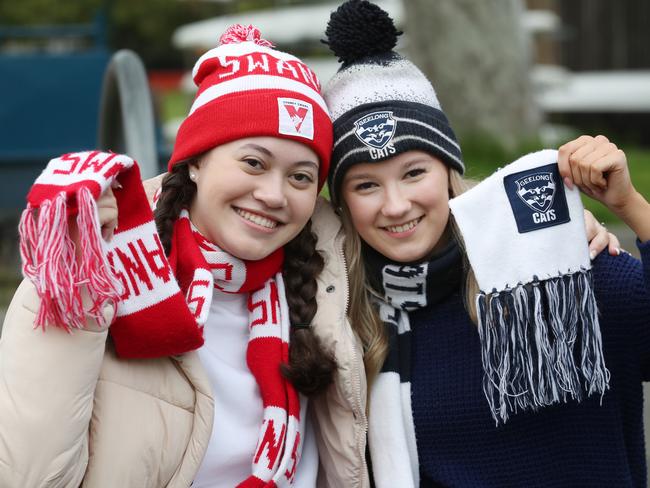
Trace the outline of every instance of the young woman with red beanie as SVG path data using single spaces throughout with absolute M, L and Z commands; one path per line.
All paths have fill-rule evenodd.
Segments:
M 326 389 L 337 365 L 308 327 L 316 311 L 316 278 L 324 266 L 309 221 L 327 173 L 332 143 L 332 126 L 315 74 L 299 59 L 274 49 L 253 27 L 234 26 L 221 37 L 220 45 L 202 56 L 192 72 L 199 92 L 181 128 L 152 214 L 135 162 L 126 156 L 96 152 L 72 153 L 52 160 L 31 189 L 20 229 L 25 279 L 7 311 L 0 350 L 0 485 L 28 487 L 213 487 L 314 486 L 318 470 L 318 456 L 312 426 L 307 417 L 306 398 Z

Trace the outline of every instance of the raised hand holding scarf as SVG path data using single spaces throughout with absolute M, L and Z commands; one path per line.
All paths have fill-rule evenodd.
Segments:
M 524 156 L 489 177 L 469 191 L 450 201 L 450 207 L 462 235 L 469 260 L 481 291 L 476 298 L 484 373 L 483 389 L 497 424 L 508 420 L 509 416 L 523 410 L 535 409 L 571 399 L 579 401 L 586 395 L 603 395 L 608 388 L 609 374 L 604 362 L 596 301 L 594 295 L 582 206 L 578 189 L 566 190 L 557 168 L 557 151 L 545 150 Z

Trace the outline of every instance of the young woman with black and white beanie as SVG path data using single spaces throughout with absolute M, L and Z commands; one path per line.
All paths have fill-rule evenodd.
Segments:
M 624 153 L 604 137 L 583 136 L 554 151 L 543 151 L 522 157 L 468 192 L 462 177 L 464 167 L 460 147 L 430 83 L 417 68 L 394 51 L 397 33 L 388 14 L 365 0 L 350 0 L 333 13 L 327 30 L 328 43 L 343 64 L 323 92 L 334 122 L 334 147 L 328 182 L 332 201 L 343 221 L 350 285 L 349 318 L 360 341 L 368 384 L 368 458 L 376 486 L 520 487 L 525 486 L 645 486 L 641 381 L 650 378 L 650 328 L 650 205 L 631 183 Z M 642 263 L 625 253 L 601 253 L 591 263 L 578 189 L 605 204 L 625 221 L 638 236 Z

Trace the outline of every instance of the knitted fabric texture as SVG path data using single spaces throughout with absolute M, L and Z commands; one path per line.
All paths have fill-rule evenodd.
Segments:
M 282 248 L 263 260 L 251 264 L 226 253 L 202 236 L 191 223 L 187 211 L 183 211 L 175 226 L 174 245 L 170 259 L 175 266 L 180 283 L 189 283 L 186 289 L 188 305 L 199 323 L 207 321 L 214 286 L 227 293 L 249 293 L 248 303 L 250 336 L 246 354 L 247 365 L 258 383 L 264 409 L 261 429 L 252 462 L 252 475 L 240 483 L 238 487 L 270 487 L 292 485 L 302 450 L 302 436 L 304 426 L 300 414 L 300 400 L 296 389 L 281 375 L 281 365 L 289 362 L 289 313 L 282 276 L 280 270 L 283 255 Z
M 252 26 L 234 25 L 222 35 L 219 46 L 205 53 L 196 63 L 192 73 L 198 92 L 188 115 L 179 128 L 169 166 L 169 170 L 177 163 L 196 157 L 219 145 L 242 138 L 266 136 L 290 139 L 306 145 L 315 151 L 320 160 L 319 181 L 321 187 L 326 179 L 331 154 L 332 140 L 332 126 L 327 107 L 320 93 L 320 83 L 313 71 L 295 56 L 273 49 L 269 42 L 261 38 L 259 31 Z
M 460 172 L 465 172 L 461 151 L 453 131 L 442 109 L 432 85 L 415 65 L 394 51 L 398 34 L 388 14 L 375 5 L 364 0 L 349 0 L 332 13 L 326 32 L 330 48 L 344 63 L 324 88 L 324 96 L 330 110 L 334 126 L 334 145 L 331 168 L 328 178 L 330 194 L 334 203 L 339 205 L 340 187 L 347 170 L 354 164 L 382 161 L 410 150 L 421 150 L 429 153 Z
M 506 422 L 511 414 L 524 410 L 535 409 L 571 399 L 578 401 L 593 394 L 602 396 L 608 388 L 609 373 L 604 363 L 596 303 L 594 297 L 582 207 L 578 189 L 565 189 L 557 167 L 557 151 L 545 150 L 525 156 L 497 172 L 467 192 L 451 200 L 449 205 L 462 235 L 469 260 L 481 292 L 476 298 L 484 371 L 484 391 L 496 422 Z
M 142 184 L 137 164 L 128 156 L 94 151 L 68 154 L 51 160 L 27 194 L 28 205 L 22 216 L 19 229 L 24 275 L 33 282 L 40 298 L 40 304 L 35 323 L 37 327 L 58 326 L 67 330 L 84 327 L 88 316 L 105 326 L 102 310 L 108 303 L 116 308 L 113 326 L 110 331 L 118 354 L 123 357 L 155 357 L 186 352 L 203 344 L 202 331 L 189 310 L 162 248 Z M 120 183 L 114 192 L 118 208 L 118 226 L 109 245 L 101 238 L 95 199 L 115 182 Z M 81 255 L 77 259 L 75 246 L 69 235 L 68 220 L 76 217 Z M 85 308 L 82 299 L 82 288 L 90 298 L 90 306 Z
M 514 415 L 503 425 L 496 427 L 482 389 L 481 345 L 476 326 L 467 314 L 462 288 L 458 287 L 446 300 L 409 314 L 412 331 L 412 402 L 421 474 L 421 487 L 494 488 L 548 487 L 619 488 L 646 488 L 646 449 L 644 445 L 643 382 L 650 378 L 650 241 L 639 247 L 644 266 L 629 254 L 610 256 L 606 250 L 594 259 L 592 270 L 603 341 L 603 352 L 612 376 L 610 390 L 601 400 L 597 394 L 578 403 L 573 401 Z
M 54 324 L 67 329 L 84 327 L 86 314 L 98 320 L 99 325 L 106 325 L 102 309 L 108 305 L 115 306 L 122 291 L 118 282 L 110 271 L 96 221 L 97 217 L 96 200 L 123 171 L 120 181 L 140 181 L 139 171 L 132 159 L 114 154 L 104 154 L 97 152 L 66 154 L 50 161 L 27 195 L 28 204 L 21 217 L 19 228 L 23 275 L 32 281 L 40 298 L 40 304 L 35 321 L 35 326 L 45 329 L 46 324 Z M 68 231 L 69 219 L 74 217 L 76 221 L 81 255 L 79 266 L 76 257 L 76 250 Z M 84 312 L 81 287 L 85 282 L 90 301 L 90 308 Z M 144 224 L 149 219 L 146 214 L 139 216 Z
M 370 391 L 369 408 L 368 442 L 375 484 L 378 488 L 399 486 L 404 488 L 420 486 L 418 453 L 411 404 L 411 325 L 409 316 L 411 312 L 430 306 L 445 298 L 454 287 L 462 267 L 462 262 L 458 246 L 453 241 L 446 249 L 429 261 L 407 264 L 390 261 L 364 243 L 364 265 L 373 288 L 381 298 L 376 300 L 379 316 L 387 330 L 389 348 L 384 364 Z

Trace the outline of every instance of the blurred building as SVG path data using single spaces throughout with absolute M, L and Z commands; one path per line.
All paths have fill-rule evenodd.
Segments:
M 646 0 L 525 0 L 525 9 L 521 22 L 531 37 L 533 67 L 531 73 L 536 100 L 550 124 L 574 126 L 586 132 L 605 132 L 620 141 L 628 141 L 643 145 L 650 144 L 645 134 L 650 130 L 650 29 L 650 3 Z M 232 23 L 245 22 L 258 26 L 263 34 L 280 48 L 289 50 L 304 58 L 316 71 L 322 82 L 326 82 L 339 66 L 320 43 L 330 13 L 340 2 L 326 1 L 303 5 L 283 6 L 208 19 L 179 27 L 173 37 L 174 45 L 188 54 L 190 60 L 214 45 L 215 32 L 221 32 Z M 405 20 L 404 9 L 408 7 L 408 0 L 376 0 L 403 28 Z M 399 47 L 408 44 L 408 35 L 402 36 Z M 175 130 L 173 123 L 167 132 L 172 138 Z M 186 79 L 186 89 L 192 90 L 191 80 Z
M 648 0 L 622 0 L 615 2 L 604 0 L 526 0 L 528 11 L 537 13 L 539 29 L 533 33 L 535 69 L 534 75 L 540 102 L 550 121 L 579 127 L 588 132 L 604 132 L 624 141 L 647 146 L 650 142 L 646 135 L 650 128 L 650 8 Z

